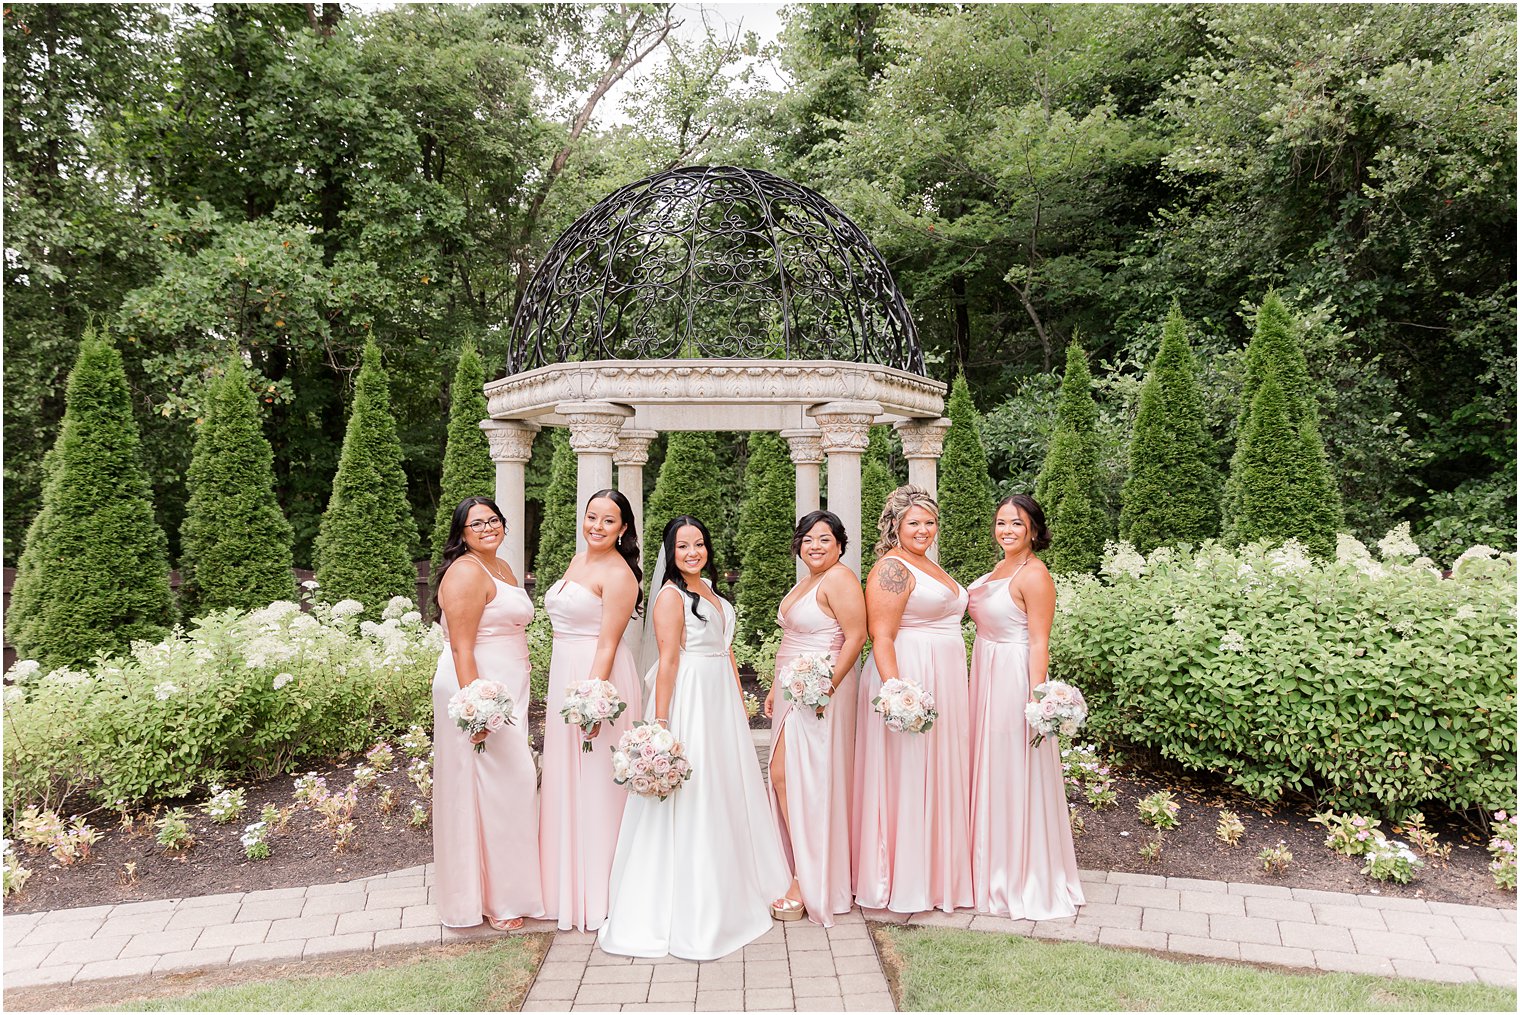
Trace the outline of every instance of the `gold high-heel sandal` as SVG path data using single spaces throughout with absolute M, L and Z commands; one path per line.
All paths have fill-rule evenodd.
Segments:
M 804 903 L 799 900 L 794 900 L 783 896 L 771 905 L 771 914 L 776 921 L 789 922 L 802 919 L 806 912 Z
M 517 917 L 503 920 L 495 918 L 487 917 L 487 923 L 494 930 L 501 932 L 508 932 L 518 930 L 522 928 L 525 920 L 521 917 Z

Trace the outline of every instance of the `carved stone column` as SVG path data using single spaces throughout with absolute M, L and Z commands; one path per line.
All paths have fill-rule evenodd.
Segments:
M 577 519 L 593 492 L 613 487 L 613 457 L 619 446 L 619 432 L 624 422 L 634 412 L 630 407 L 602 401 L 562 402 L 555 406 L 555 412 L 566 420 L 570 430 L 570 444 L 577 457 L 577 484 L 576 503 Z M 585 540 L 577 523 L 577 551 L 585 550 Z
M 530 459 L 533 440 L 540 429 L 539 425 L 524 421 L 486 419 L 479 424 L 486 435 L 495 467 L 495 501 L 509 520 L 506 536 L 506 561 L 518 579 L 522 582 L 525 564 L 525 469 Z
M 925 488 L 937 498 L 937 464 L 942 452 L 945 435 L 951 424 L 945 417 L 931 420 L 911 420 L 898 423 L 895 428 L 900 438 L 909 468 L 908 483 Z M 927 552 L 930 559 L 938 561 L 938 544 L 936 539 Z M 985 520 L 964 520 L 957 520 L 956 524 L 984 524 Z
M 781 430 L 780 435 L 787 441 L 795 471 L 795 512 L 794 523 L 806 514 L 820 508 L 820 467 L 824 461 L 821 432 L 815 428 Z M 801 580 L 807 573 L 806 565 L 799 559 L 795 560 L 797 579 Z
M 659 435 L 655 430 L 620 430 L 618 447 L 614 455 L 614 461 L 617 467 L 617 489 L 628 498 L 632 510 L 634 530 L 641 541 L 640 546 L 646 545 L 648 537 L 643 524 L 643 470 L 648 461 L 648 450 L 651 443 Z
M 842 520 L 849 537 L 849 545 L 842 560 L 859 574 L 862 542 L 865 535 L 861 527 L 861 457 L 869 444 L 869 426 L 882 410 L 878 402 L 839 401 L 813 407 L 807 411 L 818 424 L 821 436 L 821 446 L 828 463 L 828 508 Z

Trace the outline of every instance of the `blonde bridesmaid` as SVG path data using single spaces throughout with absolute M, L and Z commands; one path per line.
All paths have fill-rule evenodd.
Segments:
M 452 928 L 474 927 L 485 918 L 495 930 L 512 930 L 543 913 L 537 857 L 536 775 L 526 728 L 530 684 L 526 628 L 533 618 L 533 605 L 497 552 L 505 537 L 505 519 L 492 500 L 472 496 L 455 509 L 435 584 L 445 642 L 433 681 L 434 719 L 433 837 L 435 853 L 435 903 L 441 923 Z M 493 733 L 482 731 L 468 737 L 448 720 L 447 705 L 456 691 L 480 678 L 503 683 L 514 704 L 513 724 Z M 485 751 L 476 752 L 472 745 L 485 741 Z
M 781 601 L 777 619 L 783 633 L 775 665 L 778 675 L 800 654 L 828 653 L 834 655 L 833 694 L 821 713 L 796 708 L 773 684 L 763 707 L 773 722 L 769 777 L 772 809 L 794 877 L 786 895 L 772 906 L 773 915 L 781 921 L 807 917 L 826 927 L 834 925 L 834 915 L 848 912 L 852 906 L 849 829 L 849 801 L 854 758 L 858 659 L 867 635 L 865 602 L 858 576 L 839 560 L 849 542 L 842 521 L 830 511 L 813 511 L 798 521 L 791 548 L 810 572 Z
M 640 553 L 630 504 L 624 494 L 611 489 L 595 492 L 586 503 L 581 525 L 587 548 L 573 557 L 564 577 L 546 592 L 543 602 L 554 632 L 547 698 L 538 856 L 547 915 L 562 929 L 597 930 L 607 917 L 609 878 L 628 792 L 611 781 L 610 751 L 642 713 L 642 689 L 632 652 L 622 638 L 642 599 Z M 610 681 L 628 707 L 610 728 L 597 727 L 589 736 L 596 749 L 583 752 L 584 733 L 563 722 L 558 712 L 569 687 L 587 679 Z
M 851 827 L 856 901 L 863 907 L 906 913 L 971 907 L 974 900 L 970 864 L 968 675 L 960 622 L 966 606 L 966 591 L 928 556 L 939 529 L 939 507 L 930 492 L 910 484 L 889 494 L 879 521 L 878 560 L 867 581 L 865 594 L 872 649 L 859 692 L 855 787 Z M 869 704 L 886 679 L 910 680 L 934 695 L 938 719 L 926 733 L 890 732 Z
M 977 629 L 971 662 L 973 875 L 977 910 L 1014 919 L 1042 920 L 1072 916 L 1085 901 L 1079 880 L 1056 737 L 1047 737 L 1039 748 L 1033 748 L 1023 709 L 1047 675 L 1049 638 L 1055 607 L 1055 588 L 1047 568 L 1033 555 L 1050 544 L 1043 511 L 1032 498 L 1021 494 L 1005 498 L 997 507 L 993 534 L 1005 557 L 990 573 L 976 580 L 969 590 L 969 609 Z

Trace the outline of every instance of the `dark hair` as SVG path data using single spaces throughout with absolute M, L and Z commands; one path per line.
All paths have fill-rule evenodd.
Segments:
M 697 528 L 707 548 L 708 558 L 705 568 L 715 595 L 726 599 L 718 590 L 718 578 L 714 561 L 715 556 L 713 544 L 708 528 L 699 520 L 689 515 L 682 515 L 670 520 L 665 527 L 662 538 L 662 544 L 666 562 L 665 584 L 675 582 L 679 590 L 691 600 L 692 615 L 704 620 L 696 608 L 701 596 L 687 587 L 684 578 L 678 579 L 679 571 L 675 564 L 675 544 L 677 531 L 686 525 Z
M 1042 551 L 1050 546 L 1051 535 L 1046 523 L 1045 514 L 1039 504 L 1029 495 L 1020 493 L 1007 496 L 998 502 L 994 510 L 993 526 L 995 530 L 997 513 L 1005 506 L 1014 506 L 1028 516 L 1033 528 L 1031 536 L 1031 549 L 1036 552 Z
M 825 510 L 815 510 L 803 516 L 798 522 L 791 543 L 792 556 L 799 556 L 803 538 L 820 522 L 827 523 L 843 554 L 848 544 L 848 536 L 843 523 L 833 512 Z
M 594 499 L 603 498 L 611 500 L 617 508 L 626 526 L 616 543 L 616 550 L 625 561 L 633 574 L 637 588 L 635 611 L 637 613 L 643 601 L 641 554 L 631 504 L 626 496 L 616 489 L 602 489 L 591 494 L 586 503 L 586 508 Z
M 453 563 L 469 550 L 463 537 L 469 513 L 476 506 L 483 505 L 489 508 L 503 524 L 503 539 L 506 534 L 507 522 L 499 507 L 488 497 L 474 496 L 463 499 L 452 514 L 448 536 L 442 552 L 440 565 L 432 574 L 432 603 L 435 619 L 442 616 L 443 610 L 438 594 L 443 577 Z

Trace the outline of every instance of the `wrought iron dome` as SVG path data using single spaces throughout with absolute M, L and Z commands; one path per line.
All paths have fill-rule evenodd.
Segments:
M 857 225 L 818 192 L 765 171 L 726 166 L 681 168 L 660 173 L 615 190 L 575 222 L 555 241 L 531 279 L 512 324 L 508 371 L 513 374 L 558 362 L 625 359 L 738 358 L 815 360 L 828 359 L 877 364 L 926 374 L 915 326 L 885 260 Z

